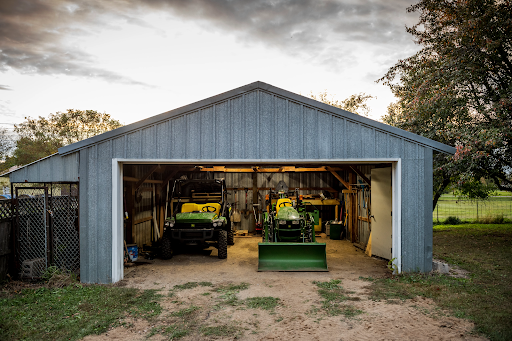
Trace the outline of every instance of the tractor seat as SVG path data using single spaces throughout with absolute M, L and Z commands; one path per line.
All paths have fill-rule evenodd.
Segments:
M 181 212 L 181 213 L 196 212 L 201 210 L 201 209 L 198 204 L 192 203 L 185 203 L 182 205 Z
M 276 214 L 278 213 L 281 207 L 291 207 L 293 206 L 291 200 L 288 198 L 281 198 L 280 200 L 279 198 L 276 204 Z
M 198 206 L 198 210 L 204 212 L 209 212 L 207 211 L 208 209 L 211 213 L 215 212 L 218 216 L 220 214 L 221 206 L 219 203 L 208 203 L 204 204 L 195 204 Z M 215 211 L 214 211 L 210 208 L 203 208 L 207 206 L 210 206 L 215 208 Z

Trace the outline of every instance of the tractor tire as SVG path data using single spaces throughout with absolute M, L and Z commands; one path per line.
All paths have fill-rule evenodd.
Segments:
M 167 236 L 165 236 L 162 238 L 161 245 L 161 258 L 165 260 L 170 259 L 173 257 L 173 251 L 171 239 Z
M 221 259 L 226 259 L 227 257 L 227 231 L 223 230 L 221 230 L 220 232 L 219 230 L 218 243 L 217 247 L 218 249 L 218 258 Z
M 234 231 L 230 228 L 227 232 L 227 245 L 234 245 Z

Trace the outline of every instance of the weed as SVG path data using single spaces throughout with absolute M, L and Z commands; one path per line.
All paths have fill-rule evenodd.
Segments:
M 221 295 L 217 298 L 222 302 L 216 306 L 216 309 L 220 309 L 220 305 L 228 305 L 232 306 L 236 306 L 241 304 L 237 296 L 236 296 L 241 290 L 245 290 L 249 288 L 249 284 L 247 283 L 236 284 L 231 284 L 219 287 L 213 290 Z
M 274 310 L 276 306 L 280 304 L 280 300 L 279 298 L 269 297 L 251 297 L 253 298 L 248 298 L 244 301 L 249 308 L 254 309 Z
M 342 315 L 348 318 L 351 318 L 363 312 L 347 304 L 343 304 L 341 303 L 349 299 L 345 294 L 348 293 L 341 287 L 341 280 L 332 280 L 328 282 L 320 282 L 314 281 L 313 283 L 317 285 L 318 289 L 318 293 L 323 299 L 321 309 L 314 307 L 310 310 L 310 314 L 315 314 L 321 311 L 329 316 L 338 316 Z
M 175 317 L 190 318 L 191 315 L 196 313 L 200 308 L 196 306 L 190 306 L 192 307 L 182 309 L 176 312 L 172 312 L 170 315 Z
M 170 340 L 175 340 L 183 337 L 188 335 L 189 333 L 189 329 L 187 325 L 183 324 L 171 324 L 163 330 L 162 334 L 168 336 Z
M 220 325 L 218 326 L 210 326 L 202 327 L 201 326 L 200 331 L 203 335 L 204 336 L 227 337 L 232 337 L 237 338 L 241 334 L 240 330 L 236 327 L 231 325 Z

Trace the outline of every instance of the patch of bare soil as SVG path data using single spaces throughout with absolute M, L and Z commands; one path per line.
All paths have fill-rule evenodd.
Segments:
M 140 260 L 149 263 L 126 268 L 122 285 L 143 289 L 158 289 L 164 297 L 161 302 L 164 312 L 154 321 L 133 321 L 99 336 L 88 336 L 83 340 L 161 340 L 178 339 L 186 341 L 195 340 L 323 340 L 484 340 L 471 334 L 473 324 L 465 320 L 447 316 L 439 311 L 431 300 L 419 298 L 402 302 L 371 301 L 366 294 L 367 282 L 358 277 L 380 277 L 388 272 L 385 261 L 367 256 L 349 242 L 322 238 L 318 241 L 327 243 L 327 257 L 329 272 L 257 272 L 259 237 L 234 239 L 236 244 L 228 248 L 228 259 L 219 260 L 215 248 L 209 253 L 193 252 L 176 255 L 172 260 Z M 342 304 L 356 314 L 330 315 L 322 307 L 323 298 L 319 295 L 317 285 L 312 282 L 328 282 L 334 279 L 341 280 L 341 285 L 350 298 Z M 246 299 L 255 297 L 271 297 L 279 299 L 279 303 L 274 309 L 250 308 Z M 175 286 L 197 281 L 197 286 L 178 290 Z M 248 288 L 229 291 L 230 286 L 248 283 Z

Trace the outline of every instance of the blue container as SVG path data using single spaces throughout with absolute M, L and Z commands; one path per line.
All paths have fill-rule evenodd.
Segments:
M 135 261 L 137 261 L 138 257 L 138 249 L 137 244 L 127 244 L 127 247 L 130 260 L 134 262 Z

